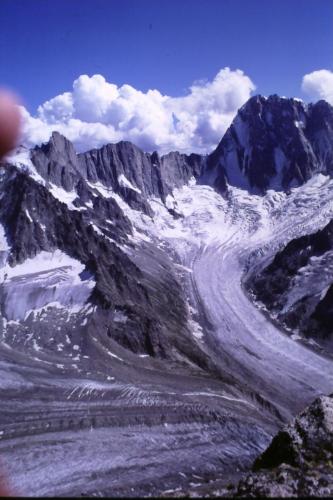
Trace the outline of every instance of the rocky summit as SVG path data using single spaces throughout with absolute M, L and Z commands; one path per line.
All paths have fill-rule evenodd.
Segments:
M 48 142 L 30 150 L 21 147 L 0 164 L 0 453 L 13 494 L 47 496 L 154 496 L 207 495 L 219 491 L 226 495 L 330 494 L 331 423 L 333 379 L 332 334 L 333 108 L 324 101 L 308 105 L 298 100 L 275 97 L 254 96 L 242 108 L 212 154 L 146 153 L 127 141 L 78 154 L 70 141 L 55 131 Z
M 269 189 L 273 189 L 278 191 L 285 190 L 298 186 L 309 180 L 314 174 L 319 172 L 330 175 L 333 171 L 333 148 L 332 144 L 333 124 L 333 109 L 326 101 L 320 101 L 313 105 L 305 105 L 301 100 L 282 98 L 276 95 L 268 97 L 256 96 L 250 99 L 239 111 L 237 116 L 214 152 L 209 156 L 205 178 L 218 188 L 222 188 L 229 184 L 249 190 L 256 193 L 261 193 Z

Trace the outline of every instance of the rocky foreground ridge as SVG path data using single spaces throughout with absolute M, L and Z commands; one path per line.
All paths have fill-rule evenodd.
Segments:
M 235 497 L 322 497 L 333 496 L 333 393 L 329 396 L 323 396 L 318 398 L 307 408 L 295 418 L 293 422 L 285 427 L 275 436 L 270 445 L 262 455 L 258 457 L 253 466 L 253 472 L 240 482 Z
M 227 485 L 225 480 L 221 479 L 221 485 L 214 484 L 207 488 L 193 489 L 181 493 L 193 497 L 207 497 L 244 498 L 333 497 L 333 393 L 332 395 L 319 397 L 290 423 L 282 428 L 275 436 L 266 450 L 253 463 L 251 472 L 247 474 L 237 483 L 230 482 Z M 178 493 L 171 496 L 183 496 Z

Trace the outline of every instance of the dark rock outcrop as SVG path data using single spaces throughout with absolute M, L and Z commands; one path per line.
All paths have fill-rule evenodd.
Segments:
M 235 497 L 324 497 L 333 496 L 333 395 L 321 397 L 317 399 L 288 425 L 276 435 L 267 449 L 255 462 L 253 466 L 253 472 L 240 482 Z
M 55 185 L 63 188 L 67 191 L 71 191 L 76 185 L 78 181 L 78 164 L 77 155 L 71 142 L 63 136 L 57 132 L 53 132 L 49 142 L 40 146 L 37 146 L 31 150 L 31 161 L 35 166 L 38 173 L 46 180 Z
M 192 154 L 188 156 L 177 152 L 173 152 L 161 157 L 156 152 L 152 154 L 144 153 L 136 146 L 128 142 L 123 141 L 116 144 L 109 144 L 98 150 L 94 150 L 78 155 L 79 170 L 84 178 L 93 182 L 100 181 L 117 192 L 126 188 L 126 180 L 146 198 L 150 196 L 160 197 L 164 202 L 167 195 L 171 193 L 174 188 L 180 187 L 187 183 L 191 177 L 197 178 L 200 174 L 205 160 L 201 155 Z

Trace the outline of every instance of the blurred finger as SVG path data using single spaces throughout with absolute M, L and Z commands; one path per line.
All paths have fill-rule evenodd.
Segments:
M 12 496 L 12 495 L 9 488 L 7 478 L 2 465 L 1 463 L 0 468 L 0 497 L 8 497 Z
M 21 117 L 18 106 L 18 100 L 10 93 L 8 91 L 0 90 L 0 159 L 16 146 L 20 131 Z

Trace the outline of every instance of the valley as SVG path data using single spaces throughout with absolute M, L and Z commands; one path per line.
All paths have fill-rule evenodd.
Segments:
M 323 229 L 333 219 L 333 181 L 328 170 L 306 171 L 301 183 L 286 185 L 288 161 L 284 178 L 276 171 L 264 191 L 253 185 L 234 185 L 241 172 L 228 180 L 229 168 L 238 168 L 234 161 L 217 171 L 224 178 L 216 182 L 216 151 L 209 158 L 172 154 L 159 158 L 124 142 L 77 156 L 70 142 L 56 133 L 48 144 L 29 152 L 22 149 L 1 170 L 1 262 L 0 401 L 0 462 L 13 494 L 49 496 L 133 496 L 179 494 L 188 490 L 207 493 L 217 484 L 224 486 L 243 475 L 281 427 L 317 397 L 333 392 L 333 367 L 331 353 L 313 336 L 305 337 L 280 323 L 251 290 L 251 283 L 290 242 Z M 300 103 L 281 103 L 304 117 Z M 301 138 L 298 147 L 304 143 L 302 128 L 295 126 Z M 332 274 L 326 275 L 325 288 L 333 281 Z M 325 299 L 315 288 L 315 301 Z M 248 107 L 263 105 L 263 97 Z M 234 139 L 239 117 L 230 133 Z M 243 148 L 247 133 L 241 126 Z M 277 106 L 275 96 L 269 106 Z

